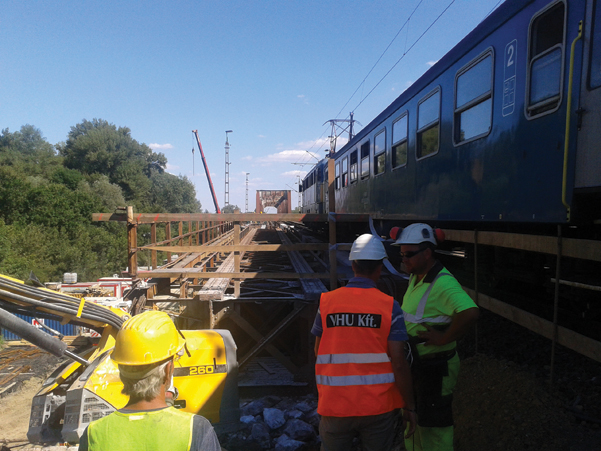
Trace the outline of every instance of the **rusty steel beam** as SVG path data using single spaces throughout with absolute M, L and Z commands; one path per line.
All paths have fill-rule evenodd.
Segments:
M 293 374 L 298 371 L 298 367 L 276 347 L 265 341 L 265 337 L 259 332 L 245 319 L 233 310 L 230 310 L 226 316 L 231 319 L 253 339 L 258 343 L 261 343 L 260 348 L 264 349 L 277 359 L 287 369 Z M 241 356 L 239 360 L 246 364 L 249 359 Z M 253 355 L 256 354 L 256 345 L 253 351 Z M 239 364 L 239 368 L 243 365 Z
M 145 224 L 187 221 L 197 221 L 230 222 L 234 221 L 249 222 L 328 222 L 328 215 L 324 214 L 298 214 L 294 213 L 278 214 L 237 213 L 219 214 L 200 213 L 180 214 L 161 213 L 157 214 L 149 213 L 141 213 L 133 215 L 133 222 L 140 224 Z M 92 213 L 92 220 L 102 222 L 112 221 L 127 222 L 127 215 L 119 213 Z M 331 217 L 336 221 L 341 222 L 369 222 L 369 214 L 333 214 Z

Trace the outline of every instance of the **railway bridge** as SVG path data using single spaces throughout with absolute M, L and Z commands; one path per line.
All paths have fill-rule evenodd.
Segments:
M 135 214 L 131 208 L 114 214 L 94 214 L 95 221 L 119 221 L 127 224 L 129 274 L 137 283 L 129 296 L 134 314 L 151 307 L 172 310 L 184 328 L 226 328 L 232 331 L 238 347 L 238 358 L 242 373 L 241 384 L 258 385 L 301 385 L 313 382 L 313 346 L 310 331 L 321 293 L 344 284 L 353 275 L 347 260 L 350 242 L 339 242 L 337 231 L 352 222 L 355 230 L 373 230 L 379 219 L 361 215 L 335 214 L 268 214 L 246 213 L 224 214 Z M 595 286 L 561 279 L 561 260 L 568 259 L 601 262 L 600 242 L 549 236 L 533 236 L 508 233 L 445 229 L 447 240 L 439 251 L 439 258 L 449 267 L 457 268 L 459 279 L 478 305 L 548 339 L 551 351 L 549 356 L 552 379 L 556 344 L 561 345 L 601 363 L 601 343 L 597 334 L 561 325 L 559 318 L 559 291 L 566 288 L 595 293 L 601 289 Z M 507 249 L 540 255 L 557 262 L 553 280 L 554 292 L 542 287 L 553 315 L 542 314 L 502 297 L 498 298 L 480 289 L 483 285 L 481 271 L 486 249 Z M 401 300 L 406 286 L 406 277 L 390 273 L 382 279 L 380 288 Z M 317 226 L 323 233 L 315 235 L 309 226 Z M 466 259 L 466 248 L 473 257 Z

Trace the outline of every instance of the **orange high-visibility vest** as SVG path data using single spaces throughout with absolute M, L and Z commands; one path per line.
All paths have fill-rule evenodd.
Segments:
M 388 353 L 388 337 L 390 332 L 393 303 L 394 299 L 375 288 L 352 288 L 344 287 L 321 295 L 320 308 L 323 329 L 316 362 L 316 379 L 319 397 L 317 410 L 320 415 L 340 417 L 377 415 L 389 412 L 404 405 L 396 385 L 391 363 Z

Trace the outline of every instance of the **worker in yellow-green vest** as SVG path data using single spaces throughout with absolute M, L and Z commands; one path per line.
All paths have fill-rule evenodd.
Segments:
M 183 350 L 185 341 L 167 314 L 159 311 L 147 311 L 126 321 L 118 333 L 115 346 L 111 358 L 118 364 L 120 377 L 124 385 L 123 393 L 131 397 L 126 407 L 91 423 L 84 432 L 80 440 L 79 451 L 113 450 L 136 451 L 148 450 L 197 451 L 217 451 L 221 449 L 215 432 L 208 420 L 201 416 L 179 411 L 173 407 L 168 407 L 166 401 L 166 392 L 171 387 L 174 368 L 174 360 Z
M 415 392 L 418 424 L 415 434 L 404 442 L 408 451 L 453 451 L 453 429 L 452 396 L 459 370 L 459 360 L 456 350 L 456 340 L 465 334 L 477 321 L 479 310 L 473 301 L 447 269 L 435 258 L 434 253 L 438 243 L 445 238 L 441 230 L 434 230 L 427 224 L 415 223 L 405 228 L 394 244 L 400 246 L 400 253 L 406 272 L 410 274 L 409 286 L 401 304 L 411 347 L 413 385 Z

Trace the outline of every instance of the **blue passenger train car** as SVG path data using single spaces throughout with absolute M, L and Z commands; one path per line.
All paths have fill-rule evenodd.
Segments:
M 592 223 L 601 219 L 601 0 L 507 0 L 335 154 L 335 198 L 337 213 L 367 213 L 377 218 L 399 222 L 420 220 L 450 225 L 484 223 L 490 226 Z M 327 210 L 326 197 L 327 166 L 324 159 L 303 180 L 303 212 L 319 213 Z

